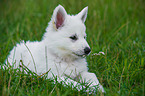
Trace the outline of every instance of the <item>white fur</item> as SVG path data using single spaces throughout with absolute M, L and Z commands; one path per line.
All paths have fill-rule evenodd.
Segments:
M 8 60 L 10 64 L 13 64 L 14 68 L 15 68 L 19 67 L 20 61 L 21 59 L 25 65 L 32 71 L 38 73 L 36 74 L 41 74 L 46 72 L 50 69 L 51 69 L 49 73 L 48 74 L 48 78 L 53 78 L 54 76 L 58 76 L 60 81 L 65 79 L 63 78 L 71 77 L 71 79 L 66 82 L 70 83 L 70 82 L 74 83 L 75 86 L 77 82 L 73 80 L 72 79 L 76 79 L 76 77 L 81 76 L 82 80 L 83 81 L 92 82 L 91 86 L 98 85 L 99 85 L 99 90 L 104 91 L 103 87 L 100 84 L 97 78 L 94 73 L 89 73 L 87 69 L 87 63 L 85 57 L 83 57 L 84 52 L 84 48 L 86 47 L 90 48 L 87 42 L 84 38 L 87 34 L 85 32 L 86 28 L 84 24 L 85 20 L 86 20 L 88 7 L 84 8 L 79 14 L 70 16 L 66 12 L 64 8 L 60 5 L 55 8 L 53 15 L 44 35 L 42 40 L 40 42 L 36 41 L 37 42 L 31 42 L 27 41 L 26 44 L 22 42 L 14 47 L 10 53 L 9 57 L 8 55 Z M 63 25 L 57 29 L 55 25 L 56 21 L 56 18 L 58 11 L 63 14 L 64 20 Z M 70 36 L 74 36 L 72 35 L 76 34 L 78 38 L 78 40 L 74 41 L 70 39 Z M 35 68 L 35 64 L 36 66 L 36 71 Z

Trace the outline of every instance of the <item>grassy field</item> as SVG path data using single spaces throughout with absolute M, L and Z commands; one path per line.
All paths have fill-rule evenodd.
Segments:
M 9 52 L 17 42 L 20 42 L 20 40 L 28 40 L 33 41 L 38 40 L 40 41 L 50 20 L 52 14 L 55 7 L 59 4 L 63 5 L 68 13 L 72 14 L 76 14 L 86 6 L 90 7 L 89 8 L 88 16 L 86 21 L 87 31 L 87 40 L 92 48 L 92 52 L 87 58 L 89 70 L 90 72 L 94 72 L 97 76 L 100 82 L 104 87 L 106 94 L 102 94 L 98 92 L 95 94 L 90 94 L 93 95 L 120 96 L 145 96 L 145 86 L 145 0 L 60 0 L 62 1 L 54 0 L 0 0 L 0 66 L 4 66 L 4 61 L 9 53 Z M 6 70 L 0 68 L 0 93 L 4 96 L 8 95 L 21 96 L 26 96 L 24 95 L 33 96 L 44 96 L 48 95 L 67 96 L 73 95 L 74 96 L 81 95 L 79 96 L 85 95 L 83 96 L 90 95 L 84 89 L 78 92 L 75 88 L 73 89 L 69 86 L 62 86 L 62 84 L 56 83 L 55 85 L 53 80 L 46 79 L 45 75 L 38 78 L 35 74 L 25 74 L 17 69 L 10 68 Z M 105 52 L 105 55 L 92 55 L 101 51 Z

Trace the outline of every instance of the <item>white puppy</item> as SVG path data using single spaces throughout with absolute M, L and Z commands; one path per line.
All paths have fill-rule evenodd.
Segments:
M 72 16 L 68 15 L 64 8 L 60 5 L 55 8 L 53 15 L 44 35 L 42 40 L 40 42 L 36 41 L 37 42 L 31 42 L 27 41 L 26 43 L 22 42 L 14 47 L 10 53 L 9 57 L 8 55 L 8 60 L 11 65 L 15 68 L 18 68 L 21 60 L 31 71 L 38 73 L 36 74 L 41 74 L 47 72 L 50 68 L 50 72 L 48 74 L 48 78 L 52 78 L 56 76 L 58 77 L 58 81 L 64 80 L 69 77 L 69 79 L 67 79 L 66 84 L 73 83 L 74 85 L 79 84 L 74 80 L 79 77 L 81 82 L 86 81 L 86 82 L 90 82 L 90 87 L 93 86 L 97 86 L 100 91 L 104 92 L 103 88 L 100 84 L 97 78 L 94 73 L 89 73 L 87 68 L 87 64 L 85 56 L 89 54 L 91 50 L 86 40 L 86 28 L 84 24 L 85 21 L 87 16 L 88 7 L 84 8 L 81 12 L 76 15 L 72 15 Z

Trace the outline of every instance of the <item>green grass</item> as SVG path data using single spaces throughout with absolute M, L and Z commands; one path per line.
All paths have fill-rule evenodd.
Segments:
M 91 55 L 87 58 L 88 63 L 89 71 L 95 73 L 106 91 L 106 96 L 144 96 L 145 80 L 145 38 L 145 0 L 92 0 L 63 0 L 59 1 L 55 0 L 0 0 L 0 65 L 3 66 L 3 63 L 10 51 L 16 43 L 22 40 L 29 41 L 41 40 L 54 9 L 59 3 L 64 6 L 68 13 L 72 14 L 76 14 L 86 6 L 88 6 L 89 10 L 87 19 L 86 23 L 87 29 L 87 39 L 92 49 Z M 17 69 L 10 68 L 6 70 L 0 69 L 0 92 L 3 96 L 8 95 L 20 96 L 25 95 L 30 95 L 28 96 L 37 95 L 41 96 L 52 95 L 64 96 L 75 95 L 88 95 L 88 93 L 84 93 L 85 89 L 79 92 L 75 88 L 73 89 L 69 86 L 62 86 L 62 84 L 56 83 L 55 85 L 53 80 L 46 79 L 45 75 L 39 78 L 35 75 L 25 74 Z M 105 55 L 98 56 L 93 54 L 101 51 L 105 52 Z M 99 93 L 95 93 L 98 95 L 104 95 Z

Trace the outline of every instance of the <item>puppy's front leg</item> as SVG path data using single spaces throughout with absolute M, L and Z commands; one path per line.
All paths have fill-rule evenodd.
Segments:
M 84 81 L 90 84 L 91 84 L 90 87 L 97 86 L 98 86 L 98 89 L 103 92 L 105 92 L 102 86 L 99 82 L 95 74 L 93 73 L 86 72 L 82 72 L 81 75 L 81 77 L 83 81 L 84 83 Z
M 63 77 L 58 77 L 58 82 L 60 83 L 61 82 L 66 85 L 72 85 L 72 88 L 76 87 L 78 91 L 82 90 L 82 87 L 84 86 L 80 85 L 81 84 L 69 78 L 62 76 Z

